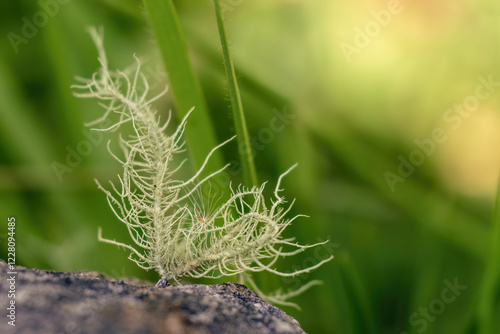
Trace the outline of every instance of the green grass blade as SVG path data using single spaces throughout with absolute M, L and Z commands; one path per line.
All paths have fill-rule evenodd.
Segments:
M 235 70 L 239 75 L 239 83 L 238 87 L 241 87 L 243 91 L 255 96 L 255 97 L 264 102 L 269 104 L 270 107 L 283 106 L 288 106 L 292 104 L 290 100 L 287 98 L 274 91 L 254 76 L 252 72 L 249 72 L 240 67 L 236 63 Z M 185 33 L 193 43 L 193 48 L 203 55 L 203 57 L 209 64 L 211 66 L 218 69 L 221 60 L 219 49 L 214 47 L 212 43 L 197 28 L 187 26 Z
M 185 132 L 185 136 L 194 165 L 198 167 L 202 164 L 208 152 L 217 145 L 217 141 L 203 93 L 190 61 L 187 47 L 172 0 L 143 0 L 162 55 L 163 61 L 169 76 L 170 87 L 173 93 L 177 109 L 177 115 L 181 118 L 194 106 L 195 110 L 190 117 Z M 207 167 L 206 171 L 212 171 L 222 166 L 221 152 L 215 152 Z
M 491 229 L 490 249 L 489 258 L 485 266 L 484 275 L 479 290 L 477 309 L 478 333 L 481 334 L 488 334 L 492 333 L 493 323 L 493 315 L 495 307 L 495 298 L 497 289 L 500 270 L 500 181 L 497 190 L 497 194 Z
M 225 70 L 228 81 L 228 88 L 237 136 L 240 158 L 242 166 L 244 183 L 248 186 L 253 186 L 258 184 L 257 175 L 253 159 L 252 150 L 250 143 L 248 132 L 245 120 L 243 107 L 237 81 L 234 67 L 230 53 L 228 42 L 220 5 L 218 0 L 213 0 L 223 56 Z
M 347 252 L 341 252 L 337 257 L 345 276 L 347 282 L 351 285 L 353 294 L 360 311 L 363 321 L 364 330 L 371 334 L 375 334 L 377 326 L 373 309 L 370 302 L 370 298 L 368 292 L 354 263 Z
M 28 99 L 22 93 L 19 83 L 6 60 L 0 52 L 0 86 L 0 129 L 0 136 L 4 143 L 9 143 L 6 147 L 10 152 L 13 157 L 28 164 L 32 164 L 41 167 L 56 159 L 57 155 L 53 148 L 55 142 L 48 132 L 37 119 L 34 112 L 27 102 Z

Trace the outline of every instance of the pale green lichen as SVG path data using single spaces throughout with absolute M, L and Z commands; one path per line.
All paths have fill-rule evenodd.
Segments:
M 230 198 L 208 213 L 197 195 L 201 185 L 208 182 L 215 175 L 222 172 L 227 166 L 199 180 L 212 153 L 232 139 L 225 141 L 210 152 L 199 170 L 188 181 L 180 181 L 175 178 L 175 173 L 182 165 L 184 161 L 177 163 L 176 156 L 184 149 L 182 137 L 190 111 L 171 135 L 165 133 L 169 120 L 162 124 L 151 104 L 162 95 L 147 100 L 149 90 L 147 80 L 140 70 L 140 63 L 138 59 L 136 69 L 130 73 L 109 70 L 103 45 L 102 34 L 91 28 L 90 33 L 98 49 L 101 68 L 89 79 L 79 79 L 83 84 L 74 86 L 78 91 L 75 96 L 103 100 L 106 111 L 103 116 L 89 125 L 96 124 L 104 121 L 114 114 L 118 114 L 118 120 L 111 127 L 95 131 L 114 131 L 127 122 L 132 125 L 133 134 L 126 139 L 120 137 L 120 144 L 124 154 L 123 160 L 109 150 L 112 155 L 123 167 L 123 176 L 119 176 L 120 188 L 110 182 L 111 191 L 105 188 L 96 180 L 98 186 L 106 195 L 110 206 L 120 221 L 125 224 L 136 246 L 103 238 L 99 227 L 98 240 L 131 250 L 129 258 L 144 270 L 155 269 L 162 278 L 176 280 L 182 276 L 214 278 L 239 274 L 260 292 L 248 273 L 266 271 L 282 276 L 294 276 L 309 272 L 332 259 L 333 255 L 312 266 L 289 273 L 279 271 L 273 267 L 280 257 L 294 255 L 307 249 L 327 242 L 304 246 L 294 242 L 294 238 L 284 238 L 281 233 L 300 215 L 290 218 L 286 217 L 291 208 L 280 194 L 280 182 L 295 166 L 288 170 L 279 177 L 273 197 L 268 205 L 263 194 L 265 185 L 249 188 L 243 187 L 231 188 Z M 267 297 L 268 301 L 289 305 L 285 300 L 319 282 L 313 280 L 296 291 Z M 283 247 L 292 248 L 284 252 Z

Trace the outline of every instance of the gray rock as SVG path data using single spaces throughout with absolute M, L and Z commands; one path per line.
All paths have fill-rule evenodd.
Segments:
M 135 333 L 196 334 L 215 333 L 219 334 L 230 333 L 246 334 L 269 333 L 304 333 L 297 321 L 278 308 L 265 302 L 245 286 L 233 283 L 210 285 L 181 285 L 159 288 L 143 285 L 130 285 L 120 281 L 109 280 L 99 273 L 93 272 L 74 272 L 68 273 L 16 267 L 15 297 L 16 327 L 8 326 L 9 319 L 5 317 L 5 307 L 9 305 L 8 265 L 0 260 L 0 305 L 3 310 L 0 326 L 0 333 L 41 333 L 45 334 L 82 333 Z

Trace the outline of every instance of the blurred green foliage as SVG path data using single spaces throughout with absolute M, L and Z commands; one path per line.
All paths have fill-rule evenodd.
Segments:
M 332 242 L 322 252 L 301 254 L 278 264 L 282 269 L 307 265 L 332 251 L 337 258 L 315 272 L 295 279 L 283 279 L 262 274 L 256 278 L 268 289 L 290 289 L 307 279 L 322 279 L 324 284 L 295 299 L 303 310 L 284 309 L 298 320 L 307 333 L 494 333 L 500 325 L 499 270 L 499 213 L 493 214 L 499 166 L 500 128 L 499 95 L 496 90 L 469 113 L 449 112 L 460 117 L 460 125 L 446 121 L 446 112 L 474 95 L 481 77 L 499 80 L 500 4 L 490 0 L 401 2 L 394 15 L 388 1 L 346 3 L 326 0 L 300 1 L 220 0 L 238 80 L 259 179 L 273 182 L 295 161 L 300 165 L 284 182 L 287 198 L 298 198 L 293 211 L 311 216 L 297 221 L 287 232 L 303 244 L 328 239 Z M 116 277 L 133 276 L 155 281 L 155 273 L 142 271 L 126 258 L 127 253 L 97 242 L 97 225 L 118 240 L 128 241 L 128 233 L 113 215 L 92 179 L 114 179 L 120 170 L 106 151 L 106 142 L 117 138 L 90 134 L 82 124 L 98 117 L 103 111 L 91 101 L 76 100 L 69 89 L 76 75 L 87 77 L 98 68 L 95 50 L 85 28 L 90 25 L 103 26 L 111 67 L 123 68 L 133 63 L 133 53 L 146 61 L 145 70 L 155 90 L 160 91 L 168 82 L 159 49 L 140 0 L 43 0 L 39 1 L 3 1 L 0 5 L 0 221 L 1 258 L 6 258 L 7 217 L 16 216 L 17 265 L 63 271 L 95 269 Z M 196 77 L 200 82 L 218 142 L 235 134 L 212 0 L 174 2 Z M 423 161 L 391 188 L 385 172 L 398 174 L 402 158 L 410 162 L 411 154 L 421 149 L 415 141 L 428 143 L 435 128 L 443 130 L 447 140 L 430 145 Z M 449 304 L 447 285 L 456 281 L 467 287 Z M 175 106 L 172 94 L 156 104 L 162 116 Z M 239 161 L 236 144 L 225 148 L 223 161 Z M 54 171 L 53 162 L 69 167 L 64 173 Z M 346 58 L 343 42 L 357 49 Z M 234 173 L 232 183 L 241 183 L 242 174 Z

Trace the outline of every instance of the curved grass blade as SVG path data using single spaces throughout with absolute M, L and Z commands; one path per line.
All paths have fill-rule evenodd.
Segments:
M 253 159 L 252 151 L 245 119 L 241 98 L 233 64 L 229 49 L 228 42 L 220 5 L 218 0 L 213 0 L 218 28 L 221 44 L 225 69 L 228 82 L 228 88 L 237 136 L 240 158 L 242 166 L 244 183 L 248 186 L 254 186 L 258 184 L 257 175 Z
M 178 119 L 182 119 L 194 105 L 195 109 L 189 119 L 189 124 L 186 128 L 185 137 L 195 166 L 199 168 L 202 164 L 206 156 L 217 143 L 215 133 L 201 87 L 190 62 L 186 44 L 172 0 L 144 0 L 145 7 L 155 34 L 169 78 L 170 86 L 172 90 L 177 108 Z M 208 163 L 207 170 L 218 170 L 222 165 L 222 155 L 216 151 Z
M 491 229 L 490 250 L 483 275 L 482 281 L 479 290 L 477 309 L 477 313 L 478 333 L 483 334 L 493 333 L 494 324 L 495 300 L 496 292 L 498 291 L 500 270 L 500 178 L 499 180 Z

